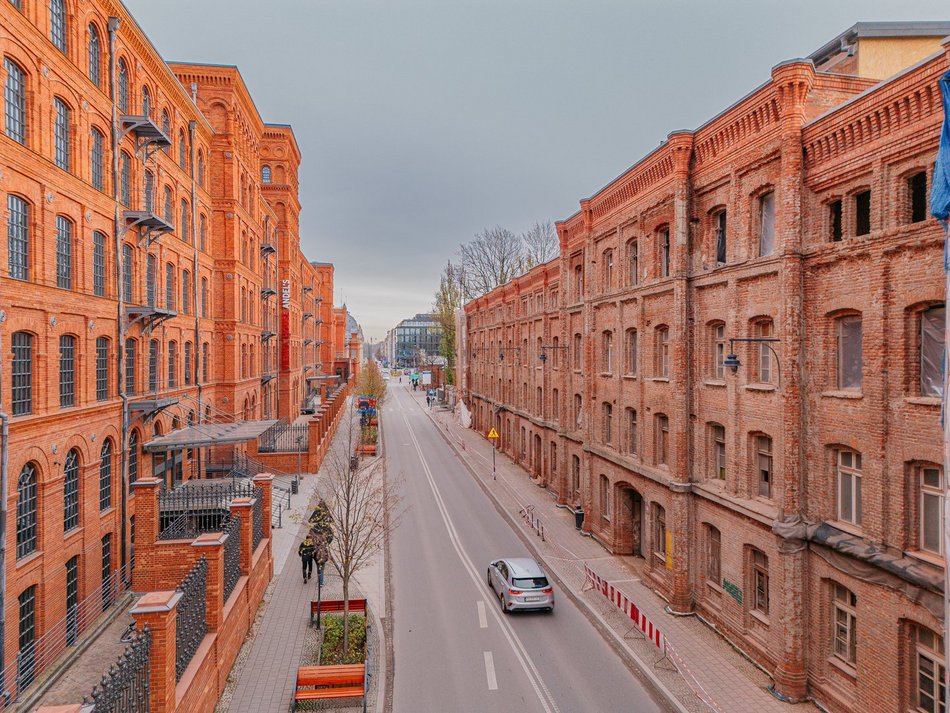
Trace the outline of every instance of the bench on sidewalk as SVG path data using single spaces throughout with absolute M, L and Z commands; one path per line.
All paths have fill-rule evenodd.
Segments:
M 319 607 L 321 614 L 334 613 L 342 613 L 344 610 L 344 600 L 324 600 L 319 603 Z M 366 607 L 366 599 L 349 599 L 349 613 L 365 613 Z M 312 624 L 318 609 L 318 600 L 312 600 L 310 603 L 310 623 Z
M 365 691 L 365 664 L 360 664 L 344 665 L 312 666 L 298 668 L 293 706 L 292 710 L 296 710 L 297 702 L 362 697 Z

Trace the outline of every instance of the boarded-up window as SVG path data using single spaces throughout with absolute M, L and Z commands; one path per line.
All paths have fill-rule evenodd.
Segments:
M 839 389 L 860 390 L 862 385 L 862 321 L 860 316 L 852 315 L 837 319 L 837 385 Z
M 759 203 L 759 252 L 760 256 L 765 256 L 770 255 L 774 252 L 775 246 L 775 226 L 774 222 L 775 212 L 774 192 L 770 192 L 761 196 Z
M 929 308 L 920 313 L 920 326 L 919 330 L 920 338 L 919 360 L 920 378 L 920 394 L 928 396 L 943 397 L 943 373 L 945 357 L 945 305 L 940 305 Z

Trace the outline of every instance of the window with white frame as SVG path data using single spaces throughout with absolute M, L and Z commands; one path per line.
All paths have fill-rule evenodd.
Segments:
M 758 435 L 754 438 L 756 453 L 757 479 L 757 488 L 758 495 L 768 498 L 772 498 L 773 478 L 773 465 L 772 440 L 769 436 L 763 435 Z
M 943 469 L 934 465 L 922 465 L 917 468 L 918 476 L 919 502 L 918 500 L 919 517 L 918 545 L 920 549 L 939 555 L 943 555 L 944 545 L 943 541 L 944 531 L 943 494 L 944 490 Z
M 837 452 L 837 516 L 838 520 L 860 526 L 862 522 L 862 454 L 855 451 L 844 449 Z
M 770 608 L 769 577 L 769 567 L 767 554 L 755 548 L 750 548 L 751 583 L 752 595 L 750 605 L 752 610 L 768 616 Z
M 863 359 L 862 352 L 862 319 L 860 315 L 848 315 L 836 319 L 837 355 L 837 388 L 843 390 L 860 390 L 862 386 Z
M 655 329 L 656 343 L 656 358 L 655 372 L 658 378 L 669 378 L 669 329 L 665 326 L 660 326 Z
M 710 331 L 712 351 L 711 358 L 711 374 L 714 379 L 719 380 L 724 380 L 725 340 L 725 327 L 724 323 L 710 325 Z
M 625 333 L 625 340 L 626 344 L 625 353 L 625 370 L 627 375 L 633 376 L 637 374 L 638 350 L 638 335 L 637 330 L 633 328 L 628 328 Z
M 706 546 L 705 569 L 706 580 L 720 587 L 721 581 L 721 533 L 717 528 L 708 524 L 705 527 L 706 534 L 705 541 Z
M 768 384 L 773 382 L 774 367 L 772 350 L 767 342 L 760 342 L 754 345 L 755 351 L 754 377 L 757 383 Z M 773 338 L 773 322 L 769 319 L 759 319 L 753 325 L 754 337 L 761 339 Z
M 655 463 L 662 465 L 668 463 L 669 451 L 669 420 L 667 416 L 663 414 L 657 414 L 655 418 Z
M 842 661 L 851 666 L 856 665 L 857 631 L 857 597 L 852 591 L 837 583 L 833 583 L 833 641 L 832 654 Z
M 656 556 L 664 560 L 666 559 L 667 549 L 667 542 L 665 513 L 665 509 L 655 501 L 652 505 L 652 539 L 653 551 Z
M 711 475 L 712 479 L 725 480 L 726 476 L 726 450 L 725 429 L 723 425 L 716 423 L 710 423 L 709 428 L 711 451 L 710 455 Z
M 943 637 L 920 625 L 913 625 L 913 664 L 911 674 L 911 688 L 913 692 L 912 704 L 916 713 L 946 713 L 946 660 Z

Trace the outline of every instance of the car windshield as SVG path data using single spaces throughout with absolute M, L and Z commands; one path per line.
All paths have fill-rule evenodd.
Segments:
M 513 578 L 512 583 L 514 587 L 525 589 L 538 588 L 542 588 L 548 586 L 548 580 L 544 577 L 532 577 L 528 578 Z

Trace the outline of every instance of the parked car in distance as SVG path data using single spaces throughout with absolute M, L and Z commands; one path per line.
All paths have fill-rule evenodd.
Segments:
M 555 602 L 553 588 L 540 565 L 535 560 L 528 558 L 503 558 L 490 563 L 487 574 L 488 585 L 498 597 L 503 612 L 508 613 L 512 611 L 540 609 L 553 611 Z

